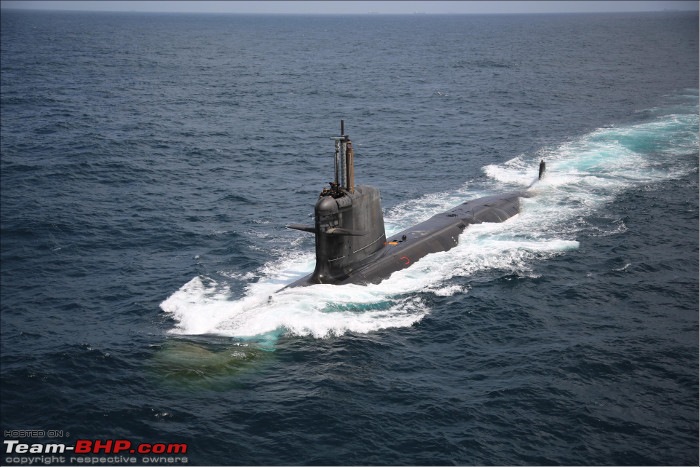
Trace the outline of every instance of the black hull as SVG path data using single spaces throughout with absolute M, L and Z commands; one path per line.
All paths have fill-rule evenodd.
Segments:
M 394 272 L 408 267 L 428 254 L 449 250 L 458 244 L 460 234 L 470 225 L 488 222 L 502 222 L 519 213 L 520 207 L 520 198 L 529 196 L 527 192 L 514 192 L 501 195 L 491 196 L 468 201 L 446 212 L 438 214 L 423 222 L 390 237 L 383 247 L 363 261 L 346 270 L 344 276 L 325 282 L 339 285 L 346 284 L 363 284 L 378 283 L 387 278 Z M 320 282 L 312 274 L 289 285 L 289 287 L 309 286 Z
M 296 287 L 318 284 L 362 284 L 379 283 L 395 272 L 408 267 L 428 254 L 449 250 L 458 244 L 460 234 L 470 225 L 488 222 L 503 222 L 520 212 L 520 199 L 530 195 L 527 190 L 479 198 L 464 203 L 446 212 L 439 214 L 388 239 L 385 234 L 379 190 L 373 187 L 354 184 L 354 153 L 350 139 L 344 132 L 344 125 L 341 120 L 341 136 L 335 138 L 335 180 L 321 192 L 315 206 L 315 222 L 313 226 L 293 224 L 287 227 L 315 234 L 316 265 L 313 273 L 287 286 Z M 539 167 L 539 175 L 530 188 L 545 174 L 545 164 L 543 160 Z

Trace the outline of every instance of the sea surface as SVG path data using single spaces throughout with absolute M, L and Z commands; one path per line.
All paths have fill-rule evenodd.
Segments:
M 465 16 L 265 16 L 2 11 L 1 17 L 1 426 L 5 440 L 14 439 L 9 430 L 45 430 L 41 443 L 75 441 L 124 439 L 134 443 L 187 443 L 187 453 L 175 460 L 198 465 L 698 465 L 698 13 Z M 342 118 L 355 146 L 357 183 L 379 186 L 389 235 L 472 198 L 529 186 L 543 158 L 548 171 L 516 216 L 504 223 L 469 227 L 454 250 L 429 256 L 379 284 L 279 289 L 314 269 L 313 236 L 284 227 L 310 221 L 319 191 L 333 178 L 333 140 Z M 5 448 L 0 463 L 15 464 Z

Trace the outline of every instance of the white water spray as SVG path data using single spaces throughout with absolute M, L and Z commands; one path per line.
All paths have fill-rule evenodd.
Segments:
M 431 311 L 421 297 L 424 292 L 443 296 L 469 292 L 465 286 L 456 285 L 449 279 L 470 276 L 481 271 L 496 270 L 524 276 L 532 276 L 531 265 L 578 247 L 577 235 L 583 227 L 576 220 L 584 219 L 613 199 L 616 194 L 631 187 L 676 178 L 697 169 L 696 160 L 684 156 L 698 153 L 698 117 L 696 106 L 693 113 L 659 115 L 655 120 L 642 124 L 600 129 L 557 147 L 544 149 L 536 155 L 521 155 L 503 164 L 485 166 L 483 171 L 499 185 L 493 192 L 530 186 L 533 169 L 542 157 L 547 160 L 547 176 L 533 188 L 534 197 L 523 199 L 521 213 L 503 223 L 471 225 L 461 236 L 459 245 L 451 250 L 426 256 L 408 268 L 397 272 L 378 285 L 319 285 L 278 291 L 285 285 L 310 273 L 314 264 L 313 254 L 299 252 L 293 244 L 283 256 L 266 264 L 254 275 L 260 278 L 257 282 L 249 282 L 242 297 L 233 297 L 226 285 L 209 278 L 195 277 L 160 305 L 177 323 L 173 333 L 186 335 L 211 334 L 236 337 L 275 336 L 284 333 L 321 338 L 348 332 L 367 333 L 383 329 L 412 326 Z M 400 230 L 469 199 L 487 194 L 466 190 L 450 193 L 430 194 L 418 200 L 408 201 L 391 209 L 386 215 L 387 233 Z M 610 223 L 608 235 L 625 230 L 620 221 Z

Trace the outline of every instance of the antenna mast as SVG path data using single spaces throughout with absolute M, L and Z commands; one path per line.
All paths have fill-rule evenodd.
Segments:
M 349 136 L 345 134 L 344 124 L 344 120 L 340 121 L 340 136 L 331 138 L 335 140 L 335 174 L 334 184 L 335 189 L 342 188 L 350 193 L 354 193 L 354 153 Z

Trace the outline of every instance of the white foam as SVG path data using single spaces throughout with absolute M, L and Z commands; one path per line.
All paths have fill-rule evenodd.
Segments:
M 243 296 L 233 296 L 227 284 L 205 277 L 195 277 L 161 304 L 161 308 L 176 320 L 176 327 L 172 332 L 182 334 L 212 334 L 241 337 L 283 332 L 303 336 L 325 337 L 349 332 L 366 333 L 382 329 L 410 326 L 418 322 L 430 311 L 417 292 L 431 293 L 441 296 L 469 293 L 469 287 L 449 282 L 454 277 L 469 277 L 484 270 L 530 276 L 534 264 L 578 247 L 577 235 L 586 224 L 585 219 L 627 187 L 678 177 L 697 167 L 676 159 L 682 155 L 698 151 L 697 115 L 661 115 L 656 121 L 623 127 L 603 128 L 557 147 L 545 148 L 533 155 L 521 155 L 503 164 L 486 165 L 482 171 L 497 184 L 488 191 L 530 186 L 540 158 L 547 161 L 547 175 L 531 189 L 534 197 L 523 199 L 521 213 L 503 223 L 472 225 L 462 235 L 458 246 L 448 252 L 432 254 L 376 285 L 315 286 L 278 291 L 285 285 L 310 273 L 314 265 L 313 252 L 299 250 L 299 241 L 273 253 L 274 259 L 254 273 L 222 273 L 221 277 L 247 282 Z M 466 186 L 454 192 L 429 194 L 417 200 L 409 200 L 389 210 L 385 215 L 388 235 L 468 200 L 488 193 Z M 609 226 L 596 227 L 601 235 L 614 235 L 626 229 L 623 223 L 611 221 Z
M 321 285 L 277 291 L 279 287 L 272 281 L 253 284 L 243 298 L 223 297 L 211 290 L 216 286 L 205 286 L 200 278 L 195 278 L 161 304 L 162 309 L 171 314 L 178 322 L 177 327 L 173 332 L 180 334 L 212 334 L 241 337 L 264 335 L 281 329 L 295 335 L 310 335 L 316 337 L 324 337 L 352 332 L 365 333 L 387 328 L 409 326 L 418 321 L 428 312 L 426 308 L 418 297 L 389 298 L 382 289 L 375 286 L 366 287 L 354 285 L 339 286 Z

